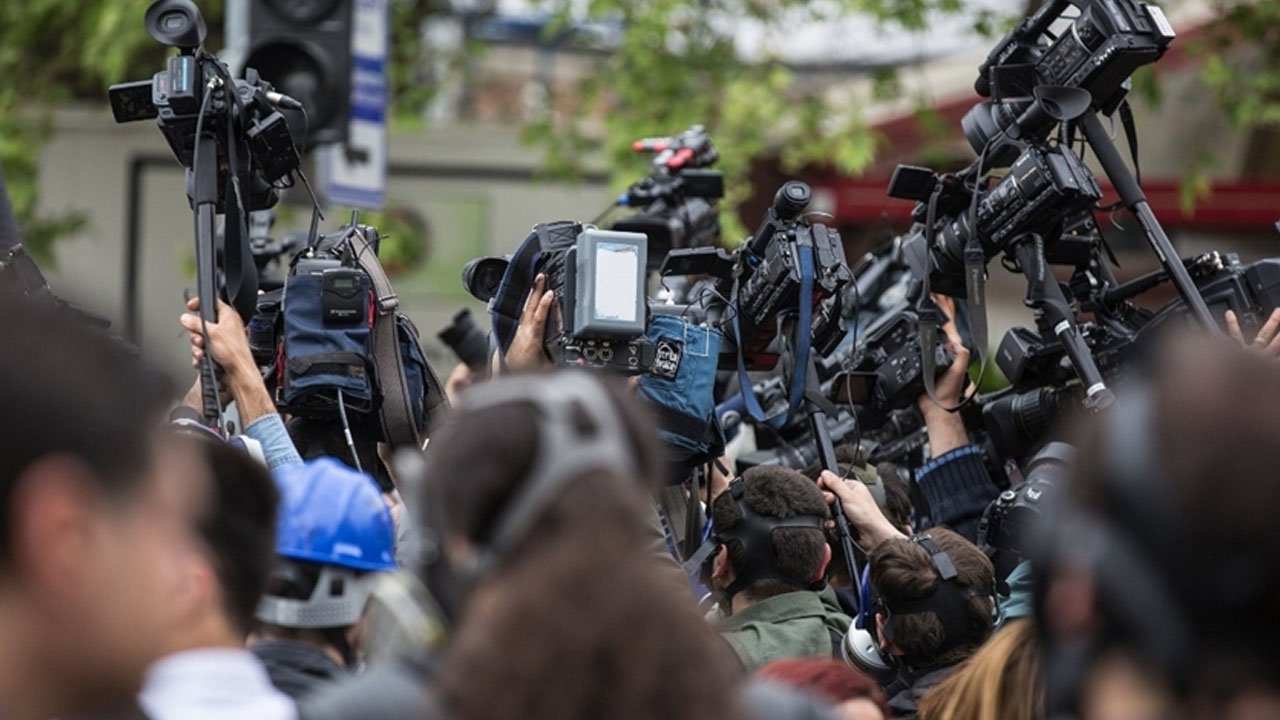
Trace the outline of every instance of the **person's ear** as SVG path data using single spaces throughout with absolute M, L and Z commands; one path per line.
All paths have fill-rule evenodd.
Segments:
M 729 558 L 729 553 L 727 545 L 721 545 L 716 552 L 712 570 L 712 579 L 720 582 L 726 586 L 730 584 L 735 580 L 736 576 Z
M 816 582 L 824 579 L 831 560 L 833 552 L 829 543 L 823 543 L 823 556 L 816 573 L 812 580 Z
M 34 590 L 42 603 L 53 605 L 93 592 L 92 588 L 79 587 L 87 563 L 93 563 L 98 514 L 103 511 L 90 477 L 91 469 L 73 458 L 55 456 L 42 459 L 27 468 L 18 479 L 12 492 L 9 511 L 10 515 L 13 569 L 20 582 Z

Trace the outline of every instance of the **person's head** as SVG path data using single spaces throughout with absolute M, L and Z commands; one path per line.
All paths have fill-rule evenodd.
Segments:
M 395 570 L 395 530 L 392 516 L 374 479 L 327 457 L 306 464 L 278 467 L 273 475 L 282 497 L 276 540 L 276 563 L 264 596 L 256 611 L 262 637 L 290 640 L 311 644 L 331 652 L 346 665 L 353 665 L 362 654 L 356 628 L 363 614 L 376 573 Z
M 129 696 L 138 689 L 144 668 L 165 650 L 168 606 L 182 581 L 180 564 L 193 539 L 193 515 L 207 486 L 200 464 L 163 431 L 163 416 L 171 396 L 171 385 L 122 344 L 60 312 L 18 301 L 0 307 L 0 456 L 0 631 L 5 638 L 5 651 L 18 655 L 25 667 L 39 668 L 39 681 L 57 685 L 55 695 L 42 698 L 35 682 L 26 686 L 21 697 L 0 697 L 7 716 L 21 717 L 25 710 L 51 715 L 70 714 L 90 704 Z
M 870 489 L 877 505 L 895 529 L 905 534 L 912 534 L 911 520 L 913 508 L 909 492 L 903 472 L 894 462 L 883 462 L 873 465 L 868 462 L 865 453 L 853 445 L 846 444 L 835 447 L 838 467 L 836 472 L 844 477 L 860 479 Z M 832 547 L 833 556 L 829 568 L 829 577 L 833 586 L 850 588 L 853 584 L 849 577 L 843 549 L 837 544 Z M 824 469 L 821 464 L 815 462 L 802 472 L 815 483 Z M 855 546 L 855 556 L 861 565 L 867 559 L 861 549 Z
M 821 698 L 831 704 L 841 720 L 884 720 L 890 716 L 884 692 L 875 681 L 851 668 L 843 662 L 827 657 L 811 657 L 780 660 L 769 663 L 755 672 L 757 676 L 806 691 Z
M 502 379 L 470 390 L 452 421 L 433 437 L 425 468 L 428 498 L 436 510 L 429 521 L 446 540 L 451 572 L 473 591 L 458 595 L 457 623 L 441 675 L 440 688 L 455 718 L 493 720 L 532 717 L 580 718 L 729 717 L 731 662 L 711 629 L 688 600 L 686 587 L 664 565 L 655 548 L 648 493 L 662 479 L 663 463 L 647 415 L 625 391 L 589 374 L 573 371 L 544 376 Z
M 182 430 L 183 438 L 205 461 L 212 486 L 197 516 L 197 543 L 186 564 L 186 584 L 175 605 L 177 616 L 172 651 L 232 641 L 242 642 L 255 625 L 255 614 L 272 566 L 272 552 L 279 495 L 266 468 L 245 452 L 205 432 Z
M 821 523 L 829 517 L 828 505 L 817 485 L 796 471 L 776 466 L 758 466 L 750 469 L 711 502 L 712 531 L 721 543 L 710 565 L 711 584 L 731 597 L 741 595 L 742 600 L 753 602 L 786 593 L 811 589 L 822 583 L 832 555 Z M 781 522 L 770 530 L 766 525 Z
M 1124 392 L 1106 416 L 1097 418 L 1080 432 L 1078 464 L 1052 517 L 1046 552 L 1032 563 L 1044 576 L 1038 584 L 1037 613 L 1045 633 L 1046 663 L 1062 681 L 1049 686 L 1051 707 L 1077 704 L 1081 717 L 1105 717 L 1110 703 L 1125 702 L 1133 717 L 1238 717 L 1267 697 L 1274 717 L 1280 690 L 1280 539 L 1275 520 L 1280 511 L 1280 483 L 1276 482 L 1276 440 L 1280 435 L 1280 370 L 1272 360 L 1200 338 L 1176 338 L 1158 346 L 1154 366 Z M 1061 672 L 1074 666 L 1084 673 Z
M 918 711 L 921 720 L 1041 720 L 1046 717 L 1044 679 L 1041 673 L 1040 644 L 1034 624 L 1030 619 L 1022 618 L 1007 623 L 967 660 L 921 699 Z
M 870 581 L 878 598 L 875 619 L 882 650 L 900 657 L 905 666 L 919 668 L 950 665 L 965 659 L 990 636 L 994 625 L 995 604 L 993 570 L 990 560 L 978 548 L 955 532 L 942 528 L 934 528 L 925 533 L 907 538 L 895 538 L 880 543 L 870 554 Z

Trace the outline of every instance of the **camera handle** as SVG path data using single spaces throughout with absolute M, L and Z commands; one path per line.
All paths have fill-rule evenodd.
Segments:
M 823 469 L 841 475 L 828 423 L 827 403 L 822 395 L 814 357 L 810 354 L 805 369 L 805 395 L 809 419 L 816 446 L 819 463 Z M 854 589 L 854 594 L 860 609 L 862 594 L 861 575 L 857 566 L 852 530 L 843 510 L 841 501 L 836 497 L 831 507 L 837 535 Z
M 1198 289 L 1193 282 L 1151 208 L 1143 191 L 1096 114 L 1090 110 L 1076 120 L 1092 150 L 1119 194 L 1121 202 L 1137 217 L 1149 242 L 1193 316 L 1214 336 L 1221 336 L 1221 331 Z
M 214 251 L 218 169 L 217 140 L 209 133 L 196 138 L 192 175 L 195 221 L 197 294 L 201 319 L 205 322 L 217 322 L 217 298 Z M 206 423 L 215 428 L 220 428 L 221 406 L 216 375 L 218 369 L 206 336 L 205 351 L 200 367 L 203 413 Z
M 1035 234 L 1027 234 L 1016 239 L 1009 251 L 1016 259 L 1027 280 L 1027 292 L 1026 305 L 1034 310 L 1042 330 L 1051 331 L 1059 340 L 1086 390 L 1084 406 L 1091 411 L 1098 412 L 1113 404 L 1115 396 L 1106 385 L 1087 345 L 1080 336 L 1073 314 L 1060 285 L 1050 270 L 1044 256 L 1042 238 Z

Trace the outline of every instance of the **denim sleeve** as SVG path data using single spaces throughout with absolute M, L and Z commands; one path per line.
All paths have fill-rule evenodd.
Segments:
M 972 542 L 977 542 L 977 531 L 984 509 L 998 496 L 999 491 L 989 474 L 983 461 L 981 448 L 976 445 L 965 445 L 934 459 L 919 469 L 915 476 L 916 485 L 928 505 L 931 525 L 948 527 Z
M 244 434 L 260 443 L 270 469 L 286 465 L 299 465 L 304 463 L 290 437 L 279 414 L 270 413 L 255 420 L 244 428 Z

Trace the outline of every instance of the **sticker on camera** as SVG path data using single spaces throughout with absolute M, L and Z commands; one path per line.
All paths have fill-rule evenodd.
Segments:
M 652 374 L 674 380 L 678 374 L 683 352 L 683 343 L 668 339 L 658 340 L 655 359 L 652 368 Z

